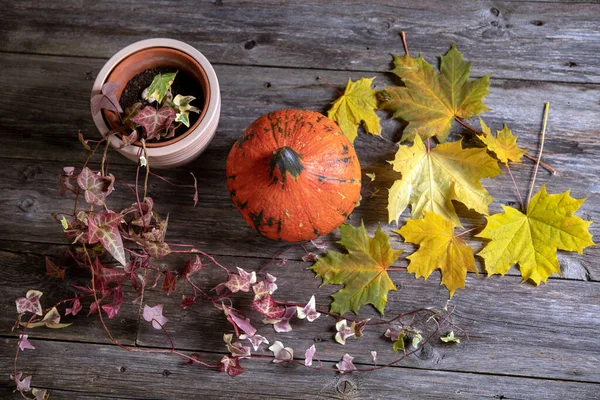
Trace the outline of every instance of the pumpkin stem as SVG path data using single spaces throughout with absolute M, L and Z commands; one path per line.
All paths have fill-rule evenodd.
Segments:
M 270 161 L 270 174 L 274 183 L 279 180 L 283 183 L 285 183 L 287 174 L 288 172 L 294 179 L 305 169 L 301 162 L 301 156 L 290 147 L 284 146 L 274 151 Z

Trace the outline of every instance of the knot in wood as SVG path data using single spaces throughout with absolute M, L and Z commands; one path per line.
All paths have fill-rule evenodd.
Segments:
M 336 390 L 340 393 L 346 395 L 356 390 L 356 383 L 351 380 L 352 379 L 346 378 L 345 377 L 340 379 L 336 386 Z

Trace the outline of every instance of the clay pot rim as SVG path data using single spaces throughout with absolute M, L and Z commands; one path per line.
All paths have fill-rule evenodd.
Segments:
M 130 53 L 124 58 L 114 65 L 109 72 L 105 82 L 113 82 L 114 77 L 113 74 L 116 68 L 125 63 L 137 54 L 154 50 L 169 50 L 173 52 L 179 53 L 178 56 L 183 57 L 190 60 L 202 77 L 202 82 L 198 82 L 204 94 L 204 104 L 196 122 L 192 125 L 182 134 L 174 138 L 165 141 L 157 142 L 145 142 L 146 148 L 158 148 L 168 146 L 181 140 L 192 133 L 200 124 L 206 114 L 210 104 L 210 86 L 206 72 L 200 63 L 188 54 L 178 49 L 164 46 L 149 46 Z M 112 120 L 116 120 L 116 112 L 105 110 L 101 111 L 105 121 L 109 127 L 113 127 Z M 138 147 L 142 147 L 142 143 L 138 140 L 130 144 Z M 123 134 L 119 132 L 118 136 L 122 141 Z M 135 75 L 130 77 L 124 85 L 125 86 Z
M 148 157 L 155 157 L 168 158 L 173 157 L 191 147 L 196 146 L 196 142 L 207 142 L 211 140 L 214 133 L 210 134 L 210 138 L 205 136 L 216 124 L 219 119 L 220 111 L 220 96 L 219 83 L 215 71 L 206 57 L 195 48 L 188 44 L 177 40 L 164 38 L 153 38 L 139 41 L 127 46 L 116 53 L 107 61 L 96 77 L 92 90 L 92 96 L 100 92 L 102 86 L 112 69 L 120 62 L 131 54 L 141 49 L 153 47 L 164 47 L 176 49 L 188 55 L 197 61 L 203 68 L 207 76 L 210 89 L 210 98 L 205 117 L 201 121 L 194 131 L 199 134 L 190 134 L 175 143 L 166 146 L 147 148 Z M 124 146 L 121 140 L 115 135 L 111 135 L 108 139 L 111 145 L 128 158 L 134 160 L 138 158 L 139 146 Z M 97 129 L 104 137 L 110 130 L 101 113 L 92 116 Z

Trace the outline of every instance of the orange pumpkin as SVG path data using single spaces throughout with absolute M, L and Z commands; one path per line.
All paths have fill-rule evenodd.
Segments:
M 330 232 L 343 223 L 355 207 L 359 199 L 361 170 L 357 156 L 352 145 L 335 122 L 321 114 L 310 110 L 280 110 L 262 116 L 252 123 L 233 146 L 228 157 L 226 169 L 229 191 L 235 205 L 249 225 L 265 237 L 293 242 L 312 239 Z

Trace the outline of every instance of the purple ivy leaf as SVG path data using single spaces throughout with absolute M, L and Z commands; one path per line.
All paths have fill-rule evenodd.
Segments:
M 229 279 L 224 285 L 233 293 L 240 291 L 244 292 L 248 292 L 252 284 L 256 283 L 256 272 L 249 273 L 242 269 L 238 267 L 238 274 L 232 274 Z
M 82 307 L 79 299 L 74 299 L 72 303 L 72 304 L 71 308 L 66 308 L 65 312 L 65 316 L 70 315 L 76 316 L 82 309 Z
M 228 349 L 233 357 L 242 358 L 248 358 L 251 356 L 251 352 L 250 347 L 244 346 L 238 341 L 232 343 L 233 338 L 233 334 L 224 334 L 223 339 L 226 344 L 227 349 Z
M 147 305 L 144 306 L 143 315 L 144 320 L 149 321 L 147 322 L 152 322 L 152 326 L 156 329 L 162 329 L 161 326 L 162 324 L 164 326 L 168 321 L 168 319 L 162 315 L 163 311 L 163 304 L 159 304 L 153 307 L 150 307 Z
M 282 317 L 286 310 L 278 306 L 272 296 L 268 292 L 261 296 L 255 295 L 252 304 L 255 310 L 259 312 L 264 315 L 267 319 L 272 320 L 278 319 Z M 295 313 L 295 307 L 294 310 Z
M 101 213 L 96 213 L 88 217 L 88 223 L 89 243 L 93 244 L 94 243 L 100 242 L 105 249 L 119 262 L 123 265 L 126 265 L 125 251 L 124 248 L 121 235 L 118 228 L 123 218 L 123 215 L 111 212 L 103 212 Z
M 43 311 L 40 302 L 40 298 L 43 294 L 42 292 L 35 290 L 29 290 L 24 297 L 16 299 L 16 307 L 19 314 L 26 312 L 30 312 L 39 316 L 43 315 Z
M 65 270 L 60 268 L 46 256 L 45 258 L 46 274 L 48 276 L 53 277 L 59 279 L 64 279 L 65 277 Z
M 335 341 L 339 343 L 340 344 L 345 345 L 346 343 L 346 339 L 355 335 L 355 334 L 354 330 L 350 327 L 347 326 L 347 322 L 344 318 L 336 323 L 336 328 L 337 332 L 335 336 Z
M 316 348 L 314 344 L 311 347 L 306 350 L 305 355 L 305 363 L 304 361 L 305 366 L 312 366 L 313 360 L 313 358 L 316 352 Z
M 318 261 L 318 255 L 312 252 L 310 252 L 308 253 L 302 257 L 302 260 L 305 262 L 314 262 Z
M 167 270 L 166 272 L 165 270 L 165 277 L 164 282 L 162 286 L 162 291 L 169 295 L 175 290 L 176 290 L 176 285 L 178 276 L 176 271 L 171 270 Z
M 180 306 L 184 309 L 185 309 L 195 304 L 196 302 L 196 297 L 194 296 L 188 296 L 182 295 L 182 300 L 180 304 Z
M 373 351 L 369 352 L 371 353 L 373 363 L 376 363 L 377 359 L 377 351 Z
M 336 366 L 341 373 L 348 372 L 355 370 L 356 370 L 356 368 L 352 361 L 353 361 L 354 358 L 350 356 L 350 355 L 346 353 L 342 358 L 336 365 Z
M 283 316 L 273 319 L 267 318 L 262 322 L 269 324 L 274 324 L 274 330 L 279 333 L 289 332 L 293 330 L 290 324 L 290 320 L 292 319 L 296 312 L 296 307 L 287 307 L 284 312 Z
M 19 347 L 21 351 L 24 351 L 26 349 L 35 349 L 35 347 L 30 343 L 28 339 L 28 335 L 23 335 L 21 334 L 20 336 Z
M 31 391 L 30 385 L 31 383 L 32 376 L 28 376 L 21 380 L 22 375 L 24 374 L 19 372 L 16 376 L 10 375 L 10 379 L 15 381 L 17 386 L 17 390 L 23 392 L 27 392 Z
M 306 306 L 302 308 L 298 306 L 297 309 L 297 314 L 299 319 L 306 319 L 310 322 L 312 322 L 318 318 L 321 314 L 316 311 L 315 300 L 315 296 L 313 295 Z
M 239 358 L 226 355 L 222 358 L 221 363 L 219 369 L 222 371 L 227 372 L 230 376 L 234 377 L 244 372 L 244 369 L 240 366 L 239 362 Z
M 266 275 L 265 284 L 268 289 L 270 294 L 273 294 L 275 290 L 276 291 L 278 287 L 275 283 L 277 279 L 276 277 L 268 273 Z
M 77 182 L 80 187 L 85 190 L 85 198 L 88 203 L 100 206 L 104 204 L 106 197 L 113 192 L 114 188 L 115 177 L 111 174 L 107 176 L 101 176 L 100 173 L 94 173 L 87 167 L 85 167 L 78 176 Z
M 176 115 L 175 111 L 169 107 L 163 107 L 158 110 L 151 106 L 146 106 L 134 117 L 130 120 L 143 127 L 146 135 L 146 139 L 149 140 L 160 137 L 161 131 L 166 131 L 175 119 Z
M 258 351 L 259 348 L 262 343 L 269 344 L 269 341 L 263 336 L 256 334 L 255 335 L 250 337 L 250 336 L 246 334 L 242 334 L 239 338 L 243 340 L 249 340 L 252 345 L 255 351 Z
M 399 336 L 399 335 L 403 333 L 403 330 L 401 329 L 392 328 L 388 328 L 384 334 L 384 336 L 389 338 L 394 342 L 398 340 Z
M 119 310 L 120 307 L 119 306 L 115 306 L 111 304 L 104 304 L 106 305 L 102 305 L 101 307 L 106 313 L 109 319 L 110 319 L 114 318 L 117 314 Z
M 101 109 L 105 109 L 110 111 L 114 111 L 119 113 L 123 113 L 123 111 L 116 96 L 116 91 L 119 87 L 121 83 L 115 82 L 106 82 L 101 89 L 101 93 L 94 95 L 91 99 L 91 109 L 93 116 L 99 113 Z
M 190 275 L 201 270 L 204 266 L 199 256 L 197 254 L 194 260 L 194 261 L 190 260 L 186 260 L 184 264 L 184 270 L 183 274 L 184 278 L 186 278 Z
M 325 242 L 321 239 L 312 239 L 311 242 L 315 248 L 320 249 L 327 249 L 327 246 Z
M 251 337 L 256 334 L 256 329 L 251 325 L 250 320 L 241 314 L 237 311 L 229 307 L 225 307 L 224 310 L 227 316 L 229 321 L 246 334 Z
M 275 343 L 269 347 L 269 350 L 273 352 L 275 358 L 274 358 L 273 362 L 276 363 L 293 360 L 293 349 L 288 347 L 284 347 L 281 341 L 275 341 Z
M 131 206 L 121 211 L 121 214 L 128 216 L 131 215 L 131 222 L 133 225 L 148 228 L 150 227 L 152 221 L 153 213 L 152 213 L 154 205 L 153 199 L 150 197 L 146 197 L 138 204 L 137 202 L 132 204 Z

